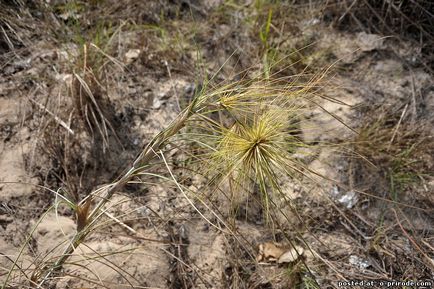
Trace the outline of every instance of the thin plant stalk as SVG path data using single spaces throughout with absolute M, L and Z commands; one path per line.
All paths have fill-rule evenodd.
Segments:
M 190 116 L 192 116 L 196 108 L 196 98 L 169 126 L 157 135 L 154 138 L 142 151 L 133 163 L 131 167 L 127 172 L 111 185 L 106 190 L 104 195 L 87 218 L 87 224 L 81 231 L 77 232 L 66 249 L 61 256 L 48 270 L 41 281 L 38 285 L 38 288 L 42 288 L 41 287 L 54 271 L 62 267 L 67 260 L 90 233 L 95 220 L 100 216 L 100 211 L 111 198 L 117 192 L 126 184 L 154 158 L 158 155 L 156 152 L 163 148 L 167 141 L 184 127 Z

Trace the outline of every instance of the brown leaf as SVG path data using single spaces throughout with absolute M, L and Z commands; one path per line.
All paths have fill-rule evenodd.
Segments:
M 303 254 L 304 250 L 302 247 L 298 246 L 293 247 L 291 246 L 286 246 L 282 244 L 269 242 L 259 244 L 259 253 L 256 259 L 258 262 L 263 261 L 276 261 L 280 264 L 285 263 L 290 263 L 295 261 Z
M 92 203 L 92 198 L 90 197 L 88 198 L 87 198 L 85 202 L 77 206 L 76 212 L 77 220 L 77 232 L 79 232 L 85 228 L 88 223 L 88 215 L 91 203 Z
M 257 261 L 263 261 L 261 260 L 268 261 L 274 261 L 278 260 L 281 255 L 285 252 L 285 250 L 281 245 L 269 242 L 266 242 L 259 245 L 259 253 L 257 257 Z

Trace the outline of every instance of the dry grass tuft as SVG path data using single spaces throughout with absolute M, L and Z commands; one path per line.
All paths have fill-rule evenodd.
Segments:
M 432 28 L 434 25 L 434 4 L 429 1 L 417 1 L 413 0 L 405 1 L 388 1 L 384 0 L 380 1 L 367 0 L 357 1 L 345 0 L 343 1 L 318 1 L 318 4 L 324 8 L 323 16 L 326 20 L 330 20 L 338 27 L 346 30 L 351 27 L 356 30 L 383 35 L 392 35 L 400 39 L 410 40 L 422 48 L 423 59 L 418 59 L 424 62 L 428 68 L 433 69 L 434 61 L 434 55 L 431 50 L 434 44 L 434 32 Z
M 0 53 L 5 55 L 9 52 L 15 53 L 18 50 L 30 44 L 30 37 L 32 33 L 32 20 L 34 20 L 30 12 L 30 8 L 21 1 L 5 1 L 0 4 Z
M 73 71 L 73 81 L 70 90 L 70 96 L 73 100 L 78 119 L 80 119 L 93 137 L 101 139 L 101 143 L 102 152 L 105 153 L 109 146 L 109 130 L 116 137 L 116 133 L 110 119 L 114 117 L 109 115 L 111 109 L 109 100 L 103 86 L 107 80 L 104 76 L 104 64 L 101 60 L 102 56 L 95 45 L 89 45 L 84 44 L 80 54 L 79 59 L 83 66 L 78 68 L 78 71 Z M 94 52 L 88 55 L 88 49 Z
M 401 106 L 399 110 L 379 108 L 373 112 L 367 113 L 354 144 L 354 152 L 363 157 L 353 160 L 351 169 L 354 173 L 352 180 L 353 184 L 360 189 L 382 195 L 388 192 L 390 198 L 398 201 L 398 195 L 412 189 L 416 184 L 425 183 L 434 177 L 434 158 L 433 135 L 429 124 L 424 122 L 412 121 L 411 117 L 406 106 Z
M 370 224 L 362 222 L 359 229 L 369 232 L 373 235 L 370 245 L 369 253 L 382 260 L 383 267 L 396 274 L 408 275 L 408 269 L 414 261 L 420 265 L 414 267 L 411 277 L 418 276 L 422 279 L 433 266 L 432 261 L 429 256 L 430 247 L 426 242 L 432 234 L 430 230 L 433 201 L 430 185 L 434 178 L 434 151 L 432 125 L 424 120 L 420 120 L 410 113 L 407 105 L 398 105 L 393 108 L 380 107 L 373 109 L 362 110 L 364 114 L 359 132 L 352 145 L 356 157 L 349 159 L 349 187 L 364 193 L 365 210 L 366 220 L 371 213 L 380 216 L 376 223 Z M 396 249 L 400 247 L 402 240 L 407 241 L 412 250 L 411 256 L 404 256 L 402 252 Z M 398 257 L 403 259 L 398 264 L 394 261 Z

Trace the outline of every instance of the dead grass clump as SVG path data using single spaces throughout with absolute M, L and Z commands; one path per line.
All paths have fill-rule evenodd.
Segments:
M 22 1 L 2 1 L 0 4 L 0 54 L 2 55 L 8 52 L 13 52 L 30 44 L 30 38 L 34 32 L 34 20 L 29 9 L 31 5 L 27 5 Z
M 50 42 L 55 42 L 50 32 L 52 25 L 51 21 L 46 21 L 44 11 L 45 11 L 44 4 L 39 1 L 14 0 L 10 1 L 0 1 L 0 70 L 2 74 L 7 75 L 15 74 L 16 72 L 24 70 L 29 67 L 28 56 L 32 54 L 34 46 L 40 43 L 40 39 L 46 39 Z
M 363 199 L 357 208 L 345 211 L 357 225 L 354 229 L 361 237 L 361 246 L 367 242 L 368 250 L 360 253 L 365 254 L 365 260 L 374 260 L 381 265 L 375 265 L 374 271 L 390 278 L 398 275 L 400 279 L 411 278 L 422 279 L 427 277 L 433 264 L 429 256 L 430 246 L 427 242 L 432 234 L 431 230 L 433 201 L 432 196 L 432 181 L 434 177 L 434 152 L 432 124 L 422 117 L 418 117 L 409 109 L 410 105 L 397 103 L 392 107 L 379 106 L 374 108 L 367 105 L 358 108 L 361 120 L 357 135 L 351 144 L 353 153 L 348 162 L 348 177 L 347 184 L 350 190 L 360 193 Z M 359 260 L 353 256 L 351 262 L 355 264 L 361 264 Z M 358 271 L 350 274 L 364 274 Z
M 74 67 L 70 76 L 73 80 L 64 86 L 67 97 L 63 97 L 63 105 L 56 107 L 56 102 L 47 102 L 51 110 L 56 112 L 55 116 L 49 115 L 43 131 L 42 140 L 40 149 L 50 160 L 52 167 L 50 171 L 59 182 L 73 201 L 78 202 L 81 194 L 92 189 L 98 177 L 102 175 L 102 171 L 110 160 L 108 149 L 112 146 L 112 153 L 121 151 L 123 148 L 112 123 L 115 119 L 115 112 L 107 96 L 107 85 L 104 73 L 97 69 L 103 69 L 101 57 L 95 55 L 102 52 L 95 52 L 98 48 L 93 47 L 93 53 L 88 53 L 86 44 L 81 53 L 77 59 L 79 67 Z
M 324 5 L 324 18 L 331 21 L 336 27 L 347 30 L 350 29 L 383 35 L 391 35 L 408 40 L 411 40 L 422 48 L 422 54 L 425 56 L 423 60 L 432 70 L 434 62 L 434 55 L 431 50 L 434 44 L 434 32 L 432 28 L 434 25 L 434 4 L 429 1 L 416 1 L 412 0 L 408 1 L 376 1 L 372 0 L 354 1 L 346 0 L 343 1 L 319 1 L 320 5 Z
M 235 34 L 230 30 L 219 44 L 225 44 L 225 47 L 230 47 L 237 43 L 239 44 L 233 48 L 239 61 L 261 69 L 266 77 L 279 75 L 283 77 L 293 75 L 306 75 L 310 73 L 314 74 L 319 70 L 331 65 L 335 58 L 329 50 L 316 45 L 317 38 L 315 32 L 310 27 L 318 24 L 319 20 L 313 17 L 319 11 L 315 5 L 306 5 L 306 3 L 288 3 L 280 1 L 262 1 L 253 1 L 247 5 L 236 5 L 225 3 L 219 6 L 212 14 L 215 18 L 215 23 L 224 23 L 223 28 L 227 25 L 234 27 L 240 32 Z M 243 50 L 237 51 L 242 46 Z M 309 75 L 305 80 L 308 81 Z
M 181 225 L 176 232 L 172 226 L 174 224 L 168 224 L 167 229 L 171 243 L 172 244 L 170 249 L 171 257 L 171 268 L 173 279 L 169 281 L 171 289 L 180 288 L 184 289 L 193 288 L 194 284 L 194 280 L 198 276 L 194 276 L 195 271 L 193 269 L 189 261 L 187 250 L 189 242 L 187 235 L 185 226 Z
M 92 145 L 86 133 L 78 133 L 77 126 L 72 126 L 71 130 L 77 131 L 77 133 L 71 134 L 62 127 L 54 120 L 48 118 L 42 138 L 39 149 L 46 158 L 47 165 L 48 169 L 45 181 L 46 185 L 61 187 L 69 195 L 69 199 L 78 202 L 83 191 L 90 187 L 89 181 L 94 173 L 92 173 L 91 164 L 93 161 L 91 156 L 92 150 Z
M 354 152 L 362 157 L 351 160 L 351 182 L 357 188 L 368 191 L 383 197 L 388 197 L 399 202 L 403 193 L 413 191 L 415 187 L 422 186 L 434 177 L 433 173 L 434 169 L 434 150 L 432 129 L 429 124 L 421 120 L 412 121 L 408 111 L 408 106 L 402 106 L 398 109 L 379 109 L 367 112 L 362 123 L 359 133 L 354 143 Z M 412 202 L 419 202 L 422 207 L 429 208 L 428 204 L 423 202 L 427 195 L 411 197 Z
M 114 120 L 113 109 L 108 98 L 106 90 L 108 86 L 106 82 L 108 80 L 105 74 L 107 72 L 105 68 L 105 52 L 101 51 L 95 44 L 86 45 L 85 43 L 78 58 L 79 62 L 77 69 L 73 69 L 73 80 L 70 89 L 70 96 L 73 100 L 75 111 L 77 115 L 77 119 L 81 120 L 98 145 L 98 141 L 104 154 L 109 146 L 109 130 L 114 137 L 117 137 L 112 121 Z

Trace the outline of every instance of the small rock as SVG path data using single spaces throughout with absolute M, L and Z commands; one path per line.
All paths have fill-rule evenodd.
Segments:
M 349 263 L 356 266 L 361 269 L 365 269 L 369 267 L 371 265 L 369 261 L 363 259 L 355 255 L 351 255 L 349 258 Z
M 320 19 L 316 18 L 310 18 L 312 19 L 308 19 L 301 22 L 301 24 L 303 27 L 307 27 L 314 26 L 320 23 Z
M 69 52 L 64 50 L 60 50 L 56 52 L 56 57 L 61 61 L 66 61 L 64 62 L 70 61 L 70 60 L 73 56 L 71 53 L 67 53 Z
M 132 63 L 135 60 L 140 56 L 140 49 L 130 49 L 125 55 L 125 62 L 128 64 Z
M 353 208 L 358 201 L 359 200 L 358 196 L 356 192 L 351 190 L 342 194 L 337 186 L 333 186 L 332 190 L 330 191 L 330 195 L 338 202 L 342 204 L 348 209 L 349 209 Z
M 213 9 L 221 5 L 225 1 L 221 0 L 205 0 L 204 2 L 204 6 L 208 9 Z
M 73 76 L 72 74 L 68 74 L 62 73 L 63 74 L 58 74 L 55 76 L 56 80 L 60 81 L 66 84 L 70 85 L 72 84 Z
M 341 196 L 338 200 L 340 203 L 344 204 L 347 209 L 351 209 L 358 201 L 358 197 L 354 191 L 350 191 L 345 194 Z
M 187 83 L 184 88 L 184 93 L 189 96 L 193 95 L 195 91 L 196 87 L 195 83 Z
M 374 34 L 368 34 L 364 32 L 362 32 L 357 34 L 357 39 L 358 45 L 361 50 L 361 51 L 366 52 L 372 51 L 377 49 L 381 49 L 383 47 L 384 39 L 384 38 L 378 35 Z
M 154 98 L 153 100 L 153 104 L 152 105 L 153 109 L 159 109 L 161 107 L 162 103 L 163 102 L 158 99 L 158 98 Z
M 31 63 L 32 59 L 30 58 L 25 59 L 19 60 L 14 62 L 13 65 L 21 69 L 25 69 L 31 67 Z
M 157 93 L 156 97 L 159 99 L 164 100 L 169 98 L 171 96 L 167 93 L 169 92 L 160 92 L 158 93 Z

